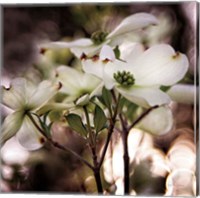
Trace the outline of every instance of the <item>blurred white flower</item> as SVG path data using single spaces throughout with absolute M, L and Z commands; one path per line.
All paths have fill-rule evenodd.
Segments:
M 91 39 L 87 38 L 83 38 L 70 42 L 63 42 L 65 41 L 47 43 L 41 44 L 42 49 L 43 48 L 70 48 L 70 49 L 77 57 L 81 57 L 82 54 L 91 55 L 95 54 L 100 50 L 103 45 L 107 44 L 113 46 L 119 45 L 124 39 L 124 35 L 128 33 L 130 33 L 139 29 L 141 29 L 151 25 L 155 25 L 159 22 L 158 21 L 155 16 L 152 15 L 147 13 L 139 13 L 128 16 L 110 33 L 107 33 L 99 31 L 94 33 L 91 38 Z
M 188 104 L 193 104 L 195 103 L 195 98 L 198 94 L 197 91 L 198 93 L 198 88 L 196 86 L 187 84 L 177 84 L 173 86 L 167 91 L 167 93 L 171 98 L 174 101 L 179 103 Z M 198 100 L 196 100 L 197 104 L 198 102 Z
M 1 150 L 1 156 L 3 160 L 6 164 L 12 165 L 13 164 L 17 164 L 24 165 L 27 160 L 29 156 L 29 152 L 19 144 L 16 137 L 12 137 L 7 141 Z
M 6 117 L 2 125 L 0 138 L 1 140 L 1 146 L 9 139 L 17 133 L 17 138 L 21 145 L 29 150 L 39 149 L 44 143 L 45 139 L 38 131 L 30 119 L 27 115 L 27 113 L 34 112 L 46 104 L 57 92 L 61 87 L 61 83 L 53 84 L 49 81 L 43 81 L 37 86 L 39 87 L 34 87 L 30 84 L 23 78 L 17 78 L 12 80 L 9 88 L 1 87 L 2 95 L 2 103 L 8 107 L 14 110 L 14 112 Z
M 189 197 L 197 195 L 196 194 L 196 188 L 195 190 L 196 184 L 196 179 L 195 174 L 193 171 L 186 169 L 182 168 L 171 172 L 168 176 L 166 182 L 166 196 L 191 196 Z
M 167 157 L 170 169 L 172 170 L 176 170 L 182 168 L 184 168 L 195 172 L 196 170 L 196 151 L 195 144 L 192 140 L 186 139 L 189 137 L 186 137 L 183 133 L 182 137 L 180 136 L 173 142 L 167 154 Z
M 57 81 L 62 83 L 62 87 L 60 91 L 68 95 L 68 96 L 64 102 L 65 102 L 69 103 L 74 101 L 75 105 L 82 106 L 86 105 L 93 96 L 96 95 L 101 92 L 103 85 L 101 82 L 101 80 L 94 76 L 90 74 L 84 73 L 73 68 L 71 68 L 67 66 L 61 66 L 56 69 L 56 77 Z
M 171 18 L 169 13 L 164 11 L 161 12 L 156 14 L 158 15 L 156 16 L 159 21 L 158 25 L 146 27 L 145 30 L 142 29 L 132 33 L 127 34 L 124 40 L 125 41 L 129 41 L 143 43 L 147 46 L 149 47 L 156 44 L 163 43 L 171 43 L 171 40 L 173 36 L 173 32 L 175 31 L 176 27 L 176 21 L 172 21 L 172 18 Z
M 127 43 L 125 49 L 121 51 L 120 60 L 115 59 L 115 55 L 112 49 L 108 45 L 104 45 L 100 53 L 99 58 L 95 58 L 89 59 L 87 57 L 82 59 L 83 68 L 86 73 L 90 73 L 95 75 L 103 80 L 106 88 L 109 89 L 113 89 L 114 88 L 126 98 L 132 102 L 137 104 L 143 107 L 146 107 L 165 104 L 170 102 L 170 98 L 167 94 L 160 90 L 160 86 L 168 86 L 172 85 L 176 83 L 183 78 L 188 69 L 188 61 L 187 57 L 179 52 L 176 53 L 172 47 L 165 44 L 161 44 L 153 46 L 146 50 L 144 50 L 142 45 L 137 43 Z
M 171 109 L 167 106 L 161 106 L 161 107 L 154 109 L 140 121 L 136 127 L 137 128 L 139 128 L 154 135 L 163 135 L 169 132 L 172 128 L 174 123 L 173 120 L 173 115 Z

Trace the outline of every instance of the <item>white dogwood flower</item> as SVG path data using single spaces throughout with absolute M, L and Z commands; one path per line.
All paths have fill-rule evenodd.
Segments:
M 105 45 L 102 49 L 100 53 L 99 58 L 92 59 L 82 58 L 83 68 L 86 73 L 90 73 L 102 79 L 103 79 L 106 89 L 116 89 L 120 93 L 126 98 L 131 101 L 143 107 L 146 107 L 165 104 L 170 102 L 170 98 L 167 94 L 160 90 L 160 86 L 170 86 L 176 83 L 183 78 L 186 73 L 188 69 L 188 61 L 187 57 L 179 52 L 175 52 L 171 46 L 165 44 L 161 44 L 153 46 L 146 50 L 144 50 L 142 45 L 136 43 L 132 43 L 125 46 L 127 47 L 122 51 L 120 58 L 124 61 L 117 60 L 111 47 Z
M 39 87 L 34 87 L 27 82 L 25 78 L 17 78 L 12 80 L 9 88 L 2 87 L 2 103 L 8 107 L 14 110 L 14 112 L 6 117 L 2 125 L 1 132 L 0 140 L 2 145 L 9 139 L 16 134 L 18 140 L 22 146 L 29 150 L 34 150 L 39 148 L 44 144 L 45 138 L 36 128 L 28 115 L 29 112 L 34 112 L 45 105 L 57 92 L 61 87 L 61 83 L 53 84 L 49 81 L 43 81 L 37 86 Z
M 98 31 L 92 34 L 91 38 L 82 38 L 71 42 L 67 42 L 61 41 L 57 42 L 45 43 L 40 46 L 43 48 L 70 48 L 71 52 L 72 51 L 79 59 L 83 53 L 87 55 L 92 55 L 96 53 L 100 50 L 103 45 L 107 44 L 113 46 L 119 45 L 123 40 L 125 34 L 144 28 L 151 25 L 155 25 L 159 22 L 158 21 L 155 16 L 152 15 L 147 13 L 136 13 L 125 18 L 112 32 L 108 33 L 102 32 L 103 31 Z
M 103 86 L 100 79 L 90 74 L 84 73 L 68 66 L 61 66 L 56 69 L 56 77 L 57 81 L 61 82 L 63 86 L 62 87 L 60 91 L 68 95 L 64 102 L 70 103 L 71 102 L 75 103 L 75 105 L 82 106 L 86 105 L 89 101 L 89 99 L 93 97 L 94 95 L 98 95 L 100 92 Z

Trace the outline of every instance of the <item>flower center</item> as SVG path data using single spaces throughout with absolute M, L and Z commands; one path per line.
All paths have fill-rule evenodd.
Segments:
M 128 71 L 129 72 L 125 71 L 118 71 L 118 72 L 113 74 L 114 79 L 121 85 L 127 87 L 134 85 L 135 81 L 133 74 L 132 74 Z
M 95 32 L 91 35 L 91 39 L 95 45 L 98 45 L 104 42 L 106 38 L 106 37 L 108 34 L 108 33 L 101 31 L 97 31 Z

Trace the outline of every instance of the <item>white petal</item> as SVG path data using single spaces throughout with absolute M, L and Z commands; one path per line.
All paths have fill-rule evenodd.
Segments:
M 82 60 L 83 69 L 86 73 L 95 75 L 96 76 L 102 79 L 103 77 L 103 72 L 105 64 L 102 62 L 104 61 L 102 61 L 98 59 L 99 60 L 85 59 L 87 60 Z
M 76 105 L 81 106 L 83 106 L 89 103 L 89 98 L 90 100 L 89 94 L 86 94 L 82 96 L 76 101 Z
M 135 65 L 135 62 L 140 55 L 144 52 L 144 48 L 142 44 L 138 43 L 137 43 L 128 42 L 124 43 L 119 47 L 120 51 L 120 59 L 125 61 L 130 65 Z
M 74 53 L 79 59 L 83 53 L 87 55 L 97 50 L 97 47 L 99 50 L 99 46 L 95 46 L 91 40 L 91 39 L 82 38 L 77 40 L 69 42 L 61 41 L 56 42 L 44 43 L 39 46 L 42 48 L 48 48 L 59 49 L 68 48 Z
M 7 106 L 15 110 L 22 108 L 26 102 L 26 80 L 23 78 L 15 78 L 17 79 L 13 79 L 11 83 L 9 88 L 2 87 L 2 103 Z
M 20 129 L 18 133 L 17 132 L 17 137 L 20 144 L 24 147 L 29 150 L 34 150 L 38 149 L 42 147 L 45 141 L 45 137 L 42 135 L 40 133 L 36 128 L 31 121 L 28 116 L 25 116 L 24 120 Z
M 82 73 L 81 84 L 80 86 L 82 90 L 87 92 L 89 93 L 93 91 L 93 90 L 97 88 L 97 87 L 101 82 L 101 80 L 95 76 L 87 73 Z
M 102 46 L 98 45 L 100 46 L 92 45 L 88 47 L 75 47 L 71 48 L 71 52 L 77 57 L 79 58 L 83 55 L 81 54 L 84 54 L 90 57 L 94 55 L 95 55 L 100 51 L 101 47 Z
M 101 82 L 98 78 L 93 75 L 85 73 L 84 73 L 81 71 L 76 70 L 76 69 L 65 66 L 60 66 L 56 71 L 57 80 L 61 82 L 63 85 L 61 91 L 62 91 L 70 96 L 76 96 L 78 97 L 85 92 L 85 93 L 89 93 L 93 91 L 99 84 Z
M 1 146 L 3 146 L 4 143 L 13 136 L 15 135 L 21 126 L 23 119 L 23 112 L 21 111 L 17 111 L 7 116 L 4 121 L 1 128 L 1 134 L 0 138 L 1 142 Z
M 93 44 L 93 42 L 89 39 L 80 39 L 70 42 L 61 41 L 55 42 L 44 43 L 39 46 L 42 48 L 53 48 L 57 49 L 61 48 L 65 48 L 80 47 L 87 47 Z
M 156 45 L 152 47 L 147 50 L 137 59 L 133 68 L 136 80 L 136 84 L 139 85 L 144 85 L 148 86 L 155 85 L 166 85 L 166 86 L 175 84 L 177 82 L 183 78 L 186 73 L 188 69 L 188 65 L 189 65 L 187 57 L 183 54 L 179 53 L 176 53 L 172 47 L 168 45 L 164 44 L 159 44 L 161 45 Z
M 115 55 L 111 47 L 107 45 L 104 45 L 101 50 L 100 53 L 99 58 L 100 56 L 100 60 L 106 60 L 107 59 L 113 61 L 115 60 Z
M 117 87 L 117 90 L 126 98 L 132 102 L 140 106 L 147 108 L 151 106 L 160 105 L 166 104 L 170 102 L 170 100 L 169 96 L 160 90 L 156 88 L 135 88 L 135 87 L 128 89 L 124 89 L 121 87 Z
M 90 95 L 90 99 L 95 96 L 98 96 L 102 94 L 102 91 L 104 84 L 102 81 L 96 88 L 96 89 L 93 90 Z
M 104 42 L 98 45 L 93 44 L 87 47 L 75 47 L 71 48 L 71 52 L 73 53 L 79 58 L 84 54 L 89 57 L 92 57 L 98 54 L 99 54 L 100 51 L 102 47 L 110 42 L 110 40 L 105 40 Z
M 155 16 L 152 15 L 147 13 L 138 13 L 127 17 L 109 34 L 107 38 L 112 38 L 118 36 L 122 34 L 128 33 L 136 30 L 139 29 L 146 27 L 150 25 L 153 25 L 158 23 L 158 21 Z
M 61 66 L 56 69 L 56 76 L 57 80 L 61 82 L 63 85 L 61 89 L 61 91 L 70 95 L 76 95 L 78 91 L 79 92 L 81 84 L 81 81 L 82 73 L 75 69 L 71 68 L 67 66 Z
M 173 125 L 173 116 L 172 112 L 170 108 L 166 106 L 161 106 L 163 107 L 160 107 L 151 111 L 147 116 L 142 119 L 140 123 L 135 127 L 138 128 L 139 128 L 154 135 L 163 135 L 170 131 L 172 129 Z
M 42 81 L 37 88 L 30 97 L 27 106 L 31 108 L 32 109 L 37 109 L 39 108 L 51 99 L 58 91 L 62 86 L 62 84 L 60 82 L 55 84 L 55 83 L 53 84 L 52 82 L 45 80 L 46 81 Z
M 66 103 L 48 103 L 46 104 L 41 108 L 36 111 L 37 115 L 42 115 L 48 112 L 49 111 L 62 111 L 67 110 L 72 107 L 75 106 L 69 103 L 65 104 Z
M 190 104 L 194 104 L 195 101 L 194 100 L 196 95 L 196 91 L 198 91 L 198 88 L 193 85 L 191 85 L 178 84 L 173 86 L 167 91 L 167 93 L 171 98 L 174 101 L 181 103 Z M 197 101 L 198 103 L 198 100 Z

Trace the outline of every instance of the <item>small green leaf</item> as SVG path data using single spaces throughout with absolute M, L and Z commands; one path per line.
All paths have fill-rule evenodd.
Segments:
M 165 92 L 169 90 L 171 86 L 161 86 L 160 89 L 164 92 Z
M 124 112 L 125 116 L 131 121 L 135 119 L 136 113 L 135 115 L 137 108 L 138 110 L 138 105 L 135 104 L 131 102 L 126 99 L 125 104 L 126 108 L 126 112 Z
M 76 114 L 70 114 L 66 116 L 65 116 L 69 125 L 71 128 L 82 136 L 86 136 L 87 135 L 87 131 L 83 123 L 82 124 L 82 120 L 80 116 Z
M 104 86 L 102 92 L 102 96 L 105 106 L 106 104 L 106 107 L 110 108 L 110 107 L 112 103 L 112 95 L 110 91 L 108 91 Z
M 104 105 L 106 106 L 106 105 L 102 96 L 97 96 L 98 100 Z
M 123 97 L 122 97 L 119 102 L 119 104 L 118 111 L 121 112 L 123 108 L 126 103 L 127 99 L 126 99 Z
M 52 111 L 49 113 L 49 117 L 50 121 L 54 121 L 53 122 L 61 120 L 62 116 L 63 118 L 63 113 L 60 111 Z
M 51 111 L 49 111 L 45 113 L 43 118 L 43 122 L 46 123 L 47 118 L 50 112 Z
M 103 110 L 97 105 L 96 104 L 94 115 L 94 123 L 95 129 L 97 133 L 103 129 L 104 129 L 107 121 L 107 119 Z
M 114 51 L 116 59 L 120 59 L 120 51 L 118 46 L 116 46 L 113 51 Z
M 51 127 L 53 123 L 52 121 L 49 125 L 46 124 L 46 120 L 49 113 L 48 111 L 43 117 L 43 121 L 40 117 L 41 116 L 36 115 L 38 114 L 33 113 L 31 113 L 37 117 L 41 127 L 43 131 L 47 136 L 47 137 L 51 137 Z

